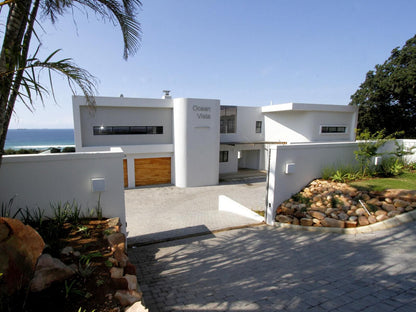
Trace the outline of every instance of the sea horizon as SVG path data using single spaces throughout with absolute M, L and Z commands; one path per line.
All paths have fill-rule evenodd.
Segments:
M 41 150 L 55 147 L 56 148 L 72 147 L 75 146 L 74 139 L 74 128 L 68 128 L 19 128 L 17 129 L 9 129 L 7 135 L 4 149 L 37 149 Z

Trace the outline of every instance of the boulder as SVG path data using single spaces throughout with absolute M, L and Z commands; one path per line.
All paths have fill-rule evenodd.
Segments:
M 378 222 L 383 221 L 388 219 L 387 215 L 385 214 L 380 214 L 382 215 L 378 215 L 377 214 L 376 219 Z
M 355 212 L 356 215 L 359 216 L 365 216 L 367 214 L 364 208 L 357 208 Z
M 391 218 L 396 216 L 400 214 L 400 211 L 391 211 L 386 215 Z
M 348 228 L 353 228 L 357 226 L 357 221 L 354 221 L 349 220 L 345 221 L 345 227 Z
M 109 244 L 113 252 L 117 248 L 123 250 L 125 250 L 125 246 L 126 238 L 124 234 L 122 233 L 115 233 L 108 235 L 107 238 Z
M 110 270 L 110 274 L 111 278 L 119 278 L 123 277 L 123 270 L 124 272 L 123 268 L 113 267 Z
M 53 282 L 58 281 L 62 281 L 72 276 L 75 272 L 72 268 L 66 265 L 58 259 L 53 257 L 48 254 L 44 254 L 39 258 L 34 277 L 31 282 L 30 290 L 33 292 L 38 292 L 43 290 L 49 287 Z
M 349 217 L 346 213 L 342 212 L 338 214 L 339 221 L 340 220 L 345 221 L 349 219 Z
M 130 262 L 129 261 L 124 269 L 124 273 L 126 274 L 135 275 L 137 274 L 135 265 L 134 265 Z
M 367 218 L 369 223 L 372 224 L 377 222 L 376 216 L 372 215 L 371 215 Z
M 138 288 L 138 284 L 136 275 L 133 275 L 127 274 L 123 277 L 127 280 L 128 284 L 128 289 L 131 290 L 137 290 Z
M 375 213 L 376 217 L 382 215 L 387 215 L 387 211 L 379 209 L 379 211 L 378 209 Z
M 43 250 L 45 245 L 44 241 L 36 231 L 32 227 L 25 225 L 20 221 L 16 219 L 6 218 L 1 217 L 0 220 L 0 272 L 3 273 L 2 282 L 0 285 L 0 294 L 11 295 L 16 291 L 27 286 L 33 276 L 37 261 Z

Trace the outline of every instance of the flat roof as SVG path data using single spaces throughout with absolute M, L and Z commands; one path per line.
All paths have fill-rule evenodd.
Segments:
M 338 112 L 354 112 L 358 110 L 358 108 L 354 106 L 344 105 L 319 104 L 297 103 L 285 103 L 283 104 L 272 105 L 266 106 L 262 106 L 262 112 L 265 113 L 273 112 L 296 111 L 317 111 Z

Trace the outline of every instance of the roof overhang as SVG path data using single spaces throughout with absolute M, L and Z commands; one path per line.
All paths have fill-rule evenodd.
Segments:
M 336 112 L 355 113 L 358 109 L 356 106 L 342 105 L 314 104 L 300 103 L 284 103 L 286 104 L 281 104 L 265 106 L 262 107 L 262 113 L 283 112 L 293 111 L 316 112 Z

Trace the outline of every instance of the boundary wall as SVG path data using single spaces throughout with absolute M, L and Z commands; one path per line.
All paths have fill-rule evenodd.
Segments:
M 335 167 L 339 166 L 356 165 L 357 163 L 354 152 L 358 146 L 358 142 L 327 143 L 311 143 L 287 145 L 271 146 L 269 150 L 270 156 L 270 163 L 268 171 L 267 199 L 266 216 L 266 223 L 273 225 L 277 207 L 283 202 L 299 191 L 311 181 L 322 176 L 322 170 L 327 167 Z M 387 142 L 378 152 L 389 152 L 394 151 L 396 147 L 394 142 Z M 408 149 L 416 145 L 416 140 L 407 140 L 396 140 L 401 144 Z M 411 155 L 406 156 L 405 160 L 409 162 L 416 162 L 416 147 Z
M 104 185 L 98 186 L 105 189 L 101 193 L 100 204 L 102 208 L 103 217 L 118 217 L 126 229 L 126 221 L 123 182 L 123 160 L 124 155 L 119 148 L 115 148 L 108 152 L 24 155 L 4 156 L 0 170 L 0 203 L 6 204 L 14 197 L 12 212 L 20 208 L 38 209 L 37 207 L 45 211 L 45 216 L 52 216 L 51 203 L 62 203 L 75 201 L 81 208 L 81 213 L 88 217 L 92 210 L 96 209 L 100 192 L 93 191 L 91 178 L 104 178 Z

